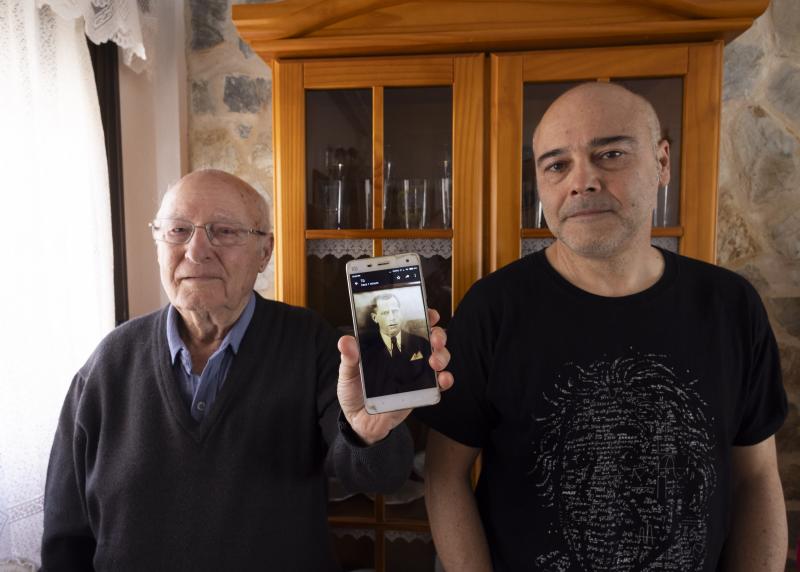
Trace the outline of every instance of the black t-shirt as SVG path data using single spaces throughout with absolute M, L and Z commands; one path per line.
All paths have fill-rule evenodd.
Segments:
M 730 521 L 730 446 L 753 445 L 772 435 L 781 426 L 787 411 L 776 344 L 761 300 L 747 281 L 730 271 L 663 251 L 665 271 L 656 284 L 639 294 L 616 298 L 593 295 L 570 284 L 551 267 L 542 251 L 509 265 L 475 284 L 460 304 L 447 333 L 455 384 L 438 406 L 418 410 L 416 414 L 436 430 L 464 444 L 483 449 L 483 465 L 476 496 L 496 571 L 538 570 L 556 572 L 602 570 L 712 571 L 716 568 Z

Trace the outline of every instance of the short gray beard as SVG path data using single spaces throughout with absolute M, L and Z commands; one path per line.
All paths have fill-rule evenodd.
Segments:
M 581 256 L 589 258 L 608 258 L 620 253 L 624 246 L 629 243 L 635 236 L 638 229 L 632 221 L 622 219 L 623 225 L 621 232 L 612 236 L 602 236 L 592 237 L 587 241 L 583 241 L 579 244 L 575 241 L 566 233 L 562 232 L 561 225 L 554 233 L 555 237 L 573 252 Z

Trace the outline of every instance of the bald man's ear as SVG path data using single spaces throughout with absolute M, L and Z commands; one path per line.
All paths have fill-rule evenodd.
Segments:
M 658 165 L 658 186 L 667 186 L 670 181 L 670 149 L 668 139 L 663 139 L 657 144 L 656 157 Z

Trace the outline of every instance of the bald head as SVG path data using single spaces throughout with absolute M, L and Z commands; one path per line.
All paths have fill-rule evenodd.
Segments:
M 587 115 L 617 113 L 627 116 L 631 120 L 647 129 L 654 150 L 662 139 L 659 119 L 651 103 L 643 97 L 618 84 L 606 82 L 588 82 L 579 85 L 565 92 L 552 103 L 543 116 L 534 133 L 533 140 L 534 149 L 538 150 L 537 140 L 542 126 L 547 126 L 549 120 L 566 112 L 570 114 L 577 113 Z
M 236 176 L 221 170 L 211 169 L 201 169 L 188 174 L 169 188 L 162 199 L 160 213 L 166 205 L 172 201 L 175 195 L 183 190 L 190 189 L 204 188 L 221 194 L 237 196 L 252 215 L 252 220 L 247 222 L 259 229 L 269 232 L 271 231 L 271 223 L 268 208 L 262 195 L 253 187 L 245 181 Z

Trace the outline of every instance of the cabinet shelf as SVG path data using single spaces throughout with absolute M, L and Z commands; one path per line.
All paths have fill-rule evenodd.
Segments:
M 430 532 L 430 527 L 428 523 L 423 521 L 399 520 L 387 520 L 382 522 L 363 517 L 329 517 L 328 520 L 331 526 L 342 528 L 363 528 L 367 527 L 372 529 L 387 530 L 399 530 L 413 532 Z
M 310 229 L 305 231 L 305 238 L 308 239 L 449 239 L 453 238 L 453 233 L 452 229 L 416 229 L 412 230 L 402 229 Z

